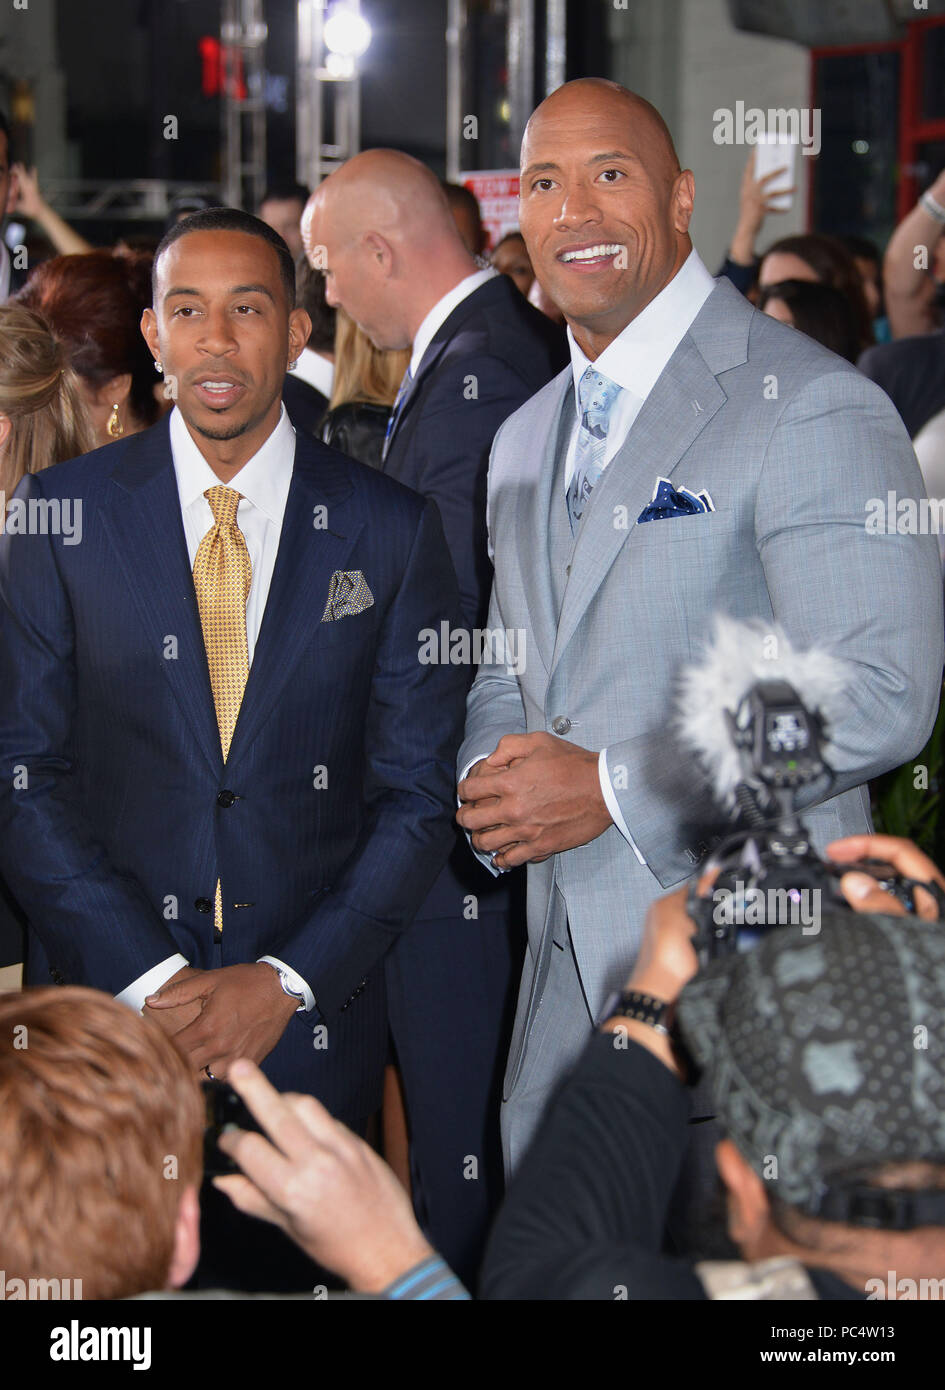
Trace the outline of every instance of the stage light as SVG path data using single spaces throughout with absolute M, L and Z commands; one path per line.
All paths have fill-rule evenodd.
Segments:
M 371 27 L 363 16 L 340 3 L 332 7 L 325 20 L 323 34 L 325 44 L 330 53 L 352 60 L 361 57 L 367 49 L 371 40 Z

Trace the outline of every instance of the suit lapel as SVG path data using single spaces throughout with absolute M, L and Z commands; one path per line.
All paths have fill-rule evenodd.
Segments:
M 306 645 L 315 639 L 328 596 L 331 574 L 344 568 L 363 524 L 351 505 L 352 482 L 345 457 L 299 434 L 293 472 L 269 594 L 230 751 L 231 764 L 247 750 L 278 700 Z
M 514 548 L 538 653 L 547 671 L 551 672 L 558 618 L 558 612 L 550 576 L 552 563 L 549 515 L 557 473 L 557 463 L 560 450 L 566 448 L 573 422 L 573 377 L 570 365 L 555 381 L 556 393 L 543 418 L 527 456 L 536 460 L 536 472 L 518 482 L 513 537 L 530 539 L 530 544 L 522 542 Z M 562 508 L 566 506 L 563 492 L 560 499 Z
M 727 398 L 690 335 L 685 336 L 642 407 L 622 447 L 608 465 L 594 490 L 574 547 L 570 577 L 563 599 L 552 665 L 556 667 L 590 603 L 624 544 L 631 544 L 637 517 L 651 498 L 657 476 L 671 477 L 681 458 Z M 681 479 L 688 486 L 699 489 L 704 483 L 699 476 Z
M 496 293 L 496 282 L 501 282 L 501 277 L 496 276 L 476 288 L 458 304 L 439 327 L 423 355 L 409 389 L 402 402 L 393 428 L 386 455 L 389 459 L 394 442 L 418 398 L 418 389 L 422 381 L 433 369 L 450 340 L 457 332 L 467 317 L 486 308 Z
M 174 638 L 177 650 L 160 663 L 207 762 L 217 771 L 223 763 L 204 644 L 183 527 L 177 483 L 171 456 L 167 417 L 153 428 L 131 438 L 111 478 L 121 490 L 103 510 L 103 523 L 113 545 L 127 587 L 137 607 L 143 631 L 156 652 L 167 652 L 168 639 Z

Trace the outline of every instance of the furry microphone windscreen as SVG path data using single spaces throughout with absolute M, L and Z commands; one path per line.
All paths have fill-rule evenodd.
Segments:
M 830 728 L 849 700 L 856 672 L 853 665 L 818 648 L 798 649 L 778 626 L 757 620 L 740 621 L 718 613 L 702 659 L 683 668 L 679 674 L 674 727 L 680 741 L 697 755 L 720 805 L 728 812 L 734 809 L 736 787 L 745 779 L 742 765 L 723 712 L 727 710 L 734 715 L 742 699 L 757 682 L 783 681 L 792 687 L 807 710 L 820 713 L 825 725 L 824 758 L 832 766 L 839 750 L 830 742 Z

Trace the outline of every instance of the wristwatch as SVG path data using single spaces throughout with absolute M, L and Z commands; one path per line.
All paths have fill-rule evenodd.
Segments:
M 281 987 L 285 994 L 298 1001 L 299 1006 L 295 1012 L 305 1011 L 305 997 L 303 993 L 291 987 L 289 980 L 288 972 L 274 965 L 270 961 L 265 962 L 271 965 L 279 977 Z
M 662 1035 L 669 1036 L 675 1008 L 674 1002 L 667 1003 L 663 1000 L 636 990 L 626 990 L 613 993 L 605 1003 L 601 1018 L 601 1022 L 615 1016 L 624 1016 L 643 1023 Z

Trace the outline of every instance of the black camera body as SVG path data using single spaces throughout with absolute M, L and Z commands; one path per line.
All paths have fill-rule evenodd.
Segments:
M 733 951 L 750 949 L 768 929 L 797 925 L 807 935 L 817 934 L 821 912 L 853 911 L 839 887 L 842 875 L 854 870 L 871 875 L 911 913 L 915 913 L 914 880 L 904 878 L 891 865 L 872 859 L 838 865 L 820 858 L 795 808 L 799 795 L 812 788 L 821 800 L 833 783 L 833 773 L 823 756 L 824 723 L 820 715 L 807 709 L 792 686 L 781 680 L 753 684 L 734 712 L 725 711 L 728 727 L 740 760 L 743 777 L 735 792 L 739 810 L 750 824 L 722 841 L 690 885 L 687 910 L 699 929 L 693 941 L 703 964 Z M 709 897 L 699 896 L 698 882 L 709 868 L 719 869 Z M 944 917 L 945 897 L 936 884 L 921 884 L 937 899 Z

